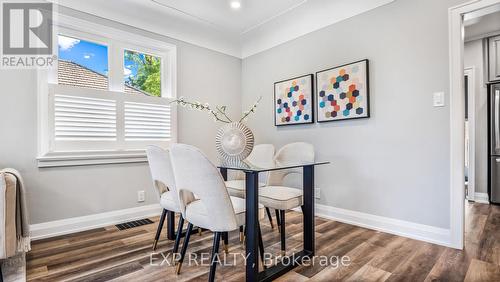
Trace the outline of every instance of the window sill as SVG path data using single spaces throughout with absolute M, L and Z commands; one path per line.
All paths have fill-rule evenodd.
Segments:
M 99 152 L 51 152 L 37 158 L 39 168 L 56 167 L 78 166 L 95 165 L 112 164 L 135 163 L 144 163 L 148 161 L 144 150 L 131 150 L 129 151 L 121 151 Z

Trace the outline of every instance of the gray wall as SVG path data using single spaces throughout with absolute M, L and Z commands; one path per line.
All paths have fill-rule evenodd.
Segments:
M 0 108 L 0 167 L 12 167 L 20 170 L 25 178 L 32 224 L 128 208 L 156 203 L 156 197 L 153 190 L 147 163 L 38 169 L 36 164 L 37 148 L 37 95 L 34 71 L 0 70 L 0 85 L 2 85 Z M 233 115 L 238 115 L 241 111 L 241 60 L 209 50 L 94 17 L 63 9 L 64 13 L 74 15 L 105 24 L 176 44 L 178 49 L 178 95 L 214 104 L 219 103 L 227 104 Z M 215 159 L 214 138 L 218 126 L 204 113 L 190 112 L 182 108 L 179 112 L 179 141 L 196 145 L 208 154 L 210 158 Z M 137 203 L 137 190 L 146 190 L 146 202 Z
M 475 121 L 475 132 L 476 136 L 475 141 L 475 156 L 476 160 L 475 167 L 476 178 L 475 183 L 475 192 L 483 193 L 487 193 L 487 173 L 488 157 L 487 138 L 488 134 L 487 129 L 487 90 L 484 78 L 483 44 L 481 39 L 465 43 L 464 50 L 464 68 L 474 67 L 475 71 Z
M 449 173 L 450 160 L 449 145 L 449 105 L 440 109 L 432 107 L 432 92 L 444 91 L 448 101 L 449 93 L 448 47 L 448 8 L 465 1 L 461 0 L 399 0 L 390 4 L 325 28 L 259 54 L 244 59 L 242 68 L 243 103 L 251 103 L 259 94 L 264 97 L 257 114 L 250 119 L 249 123 L 255 134 L 258 143 L 268 142 L 280 145 L 293 141 L 306 141 L 315 145 L 318 158 L 330 160 L 333 164 L 318 169 L 316 182 L 321 191 L 320 204 L 449 229 L 450 188 Z M 359 60 L 365 58 L 370 60 L 371 119 L 367 119 L 298 126 L 275 127 L 273 121 L 273 83 L 288 78 Z
M 390 4 L 315 32 L 251 57 L 241 60 L 181 42 L 89 16 L 93 20 L 161 39 L 178 45 L 178 94 L 211 103 L 224 102 L 236 114 L 241 111 L 241 105 L 250 105 L 261 94 L 264 98 L 255 115 L 249 119 L 249 125 L 254 131 L 258 143 L 270 142 L 280 146 L 292 141 L 305 141 L 315 144 L 319 158 L 331 160 L 333 164 L 318 169 L 316 182 L 321 191 L 321 204 L 445 228 L 449 228 L 449 137 L 449 107 L 432 108 L 432 92 L 445 91 L 448 99 L 449 90 L 447 9 L 465 0 L 399 0 Z M 142 189 L 148 191 L 145 204 L 155 203 L 146 164 L 130 164 L 40 169 L 36 167 L 37 127 L 35 76 L 33 71 L 9 71 L 1 70 L 0 81 L 2 87 L 0 109 L 0 167 L 14 167 L 22 172 L 27 182 L 32 223 L 36 223 L 138 206 L 136 202 L 136 191 Z M 371 103 L 372 118 L 368 119 L 278 128 L 273 126 L 273 82 L 365 58 L 370 59 Z M 204 113 L 181 111 L 179 115 L 179 141 L 193 144 L 202 148 L 212 159 L 216 156 L 213 141 L 217 127 Z

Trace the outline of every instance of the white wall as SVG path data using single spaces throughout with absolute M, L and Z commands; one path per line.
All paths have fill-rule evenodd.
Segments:
M 268 142 L 280 145 L 294 141 L 305 141 L 315 145 L 318 158 L 330 160 L 333 164 L 317 169 L 316 186 L 322 189 L 319 203 L 334 207 L 443 228 L 450 228 L 450 201 L 449 106 L 438 108 L 432 107 L 432 92 L 444 91 L 448 101 L 449 93 L 448 47 L 448 8 L 465 1 L 457 0 L 399 0 L 361 15 L 346 20 L 243 60 L 242 82 L 243 86 L 243 103 L 251 103 L 259 94 L 264 97 L 256 116 L 251 118 L 249 124 L 254 131 L 258 143 Z M 366 119 L 297 126 L 275 127 L 273 121 L 273 83 L 288 78 L 359 60 L 365 58 L 370 60 L 371 119 Z
M 476 177 L 475 184 L 475 192 L 482 193 L 487 193 L 487 177 L 488 155 L 487 141 L 488 136 L 487 121 L 487 88 L 484 79 L 483 43 L 481 39 L 469 42 L 466 42 L 464 48 L 464 68 L 474 67 L 475 71 L 475 110 L 475 128 L 476 132 L 475 145 L 475 156 L 476 160 L 475 167 L 475 173 Z
M 0 167 L 12 167 L 20 170 L 26 182 L 32 224 L 152 204 L 157 202 L 151 183 L 147 163 L 38 169 L 36 161 L 37 151 L 37 95 L 34 71 L 0 70 L 0 84 L 2 88 L 0 95 Z M 241 60 L 233 57 L 137 29 L 66 9 L 61 9 L 64 13 L 145 35 L 177 45 L 178 55 L 177 63 L 178 95 L 214 104 L 221 103 L 228 106 L 232 115 L 239 115 L 241 111 Z M 179 141 L 196 145 L 208 154 L 214 160 L 216 155 L 214 140 L 216 131 L 218 127 L 206 113 L 188 112 L 184 109 L 179 109 Z M 146 190 L 146 202 L 136 203 L 137 190 Z

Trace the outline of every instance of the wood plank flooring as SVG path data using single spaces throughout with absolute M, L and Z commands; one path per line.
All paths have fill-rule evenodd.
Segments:
M 500 281 L 500 206 L 466 203 L 466 247 L 464 252 L 432 244 L 319 218 L 316 219 L 316 247 L 318 256 L 339 257 L 330 265 L 317 263 L 307 266 L 300 266 L 276 281 Z M 209 267 L 187 263 L 187 258 L 180 275 L 175 275 L 175 267 L 170 264 L 173 242 L 166 240 L 166 234 L 162 234 L 156 253 L 152 255 L 151 247 L 158 218 L 150 218 L 156 223 L 121 231 L 113 226 L 33 242 L 33 249 L 27 256 L 27 281 L 207 281 Z M 233 254 L 243 254 L 244 246 L 240 244 L 238 231 L 230 234 L 229 254 L 226 263 L 233 266 L 218 266 L 216 277 L 218 281 L 244 281 L 244 260 L 242 256 Z M 287 255 L 302 248 L 302 215 L 296 212 L 288 212 L 287 217 Z M 192 257 L 198 256 L 198 263 L 202 254 L 211 252 L 212 236 L 208 231 L 201 236 L 193 235 L 188 250 Z M 278 256 L 280 248 L 278 230 L 272 230 L 267 220 L 261 220 L 266 252 Z M 339 260 L 343 256 L 349 257 L 350 261 L 348 265 L 342 265 Z M 161 253 L 170 260 L 159 266 L 163 259 Z M 221 260 L 225 257 L 221 249 Z

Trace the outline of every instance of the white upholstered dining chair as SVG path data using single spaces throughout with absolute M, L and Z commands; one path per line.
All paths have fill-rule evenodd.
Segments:
M 156 250 L 157 245 L 166 216 L 168 212 L 180 213 L 180 207 L 178 198 L 178 194 L 176 189 L 175 180 L 171 164 L 169 152 L 157 146 L 148 146 L 146 150 L 149 165 L 153 181 L 153 184 L 156 190 L 159 201 L 162 208 L 162 212 L 153 244 L 153 251 Z M 178 228 L 173 249 L 173 253 L 177 253 L 178 249 L 183 226 L 184 224 L 184 218 L 180 215 L 178 224 Z
M 285 233 L 285 211 L 300 207 L 303 209 L 303 190 L 295 188 L 284 186 L 284 181 L 286 177 L 292 174 L 297 174 L 302 175 L 303 171 L 302 168 L 294 169 L 271 171 L 268 176 L 267 186 L 259 188 L 259 202 L 267 208 L 271 208 L 276 210 L 276 215 L 281 237 L 281 252 L 284 257 L 286 252 Z M 287 165 L 308 162 L 314 162 L 315 159 L 314 146 L 308 143 L 298 142 L 288 144 L 282 147 L 277 153 L 274 160 L 276 165 Z
M 275 146 L 272 144 L 257 144 L 253 149 L 251 153 L 244 161 L 248 163 L 260 167 L 274 167 L 274 162 Z M 233 179 L 229 180 L 225 182 L 227 188 L 230 196 L 245 198 L 245 176 L 243 172 L 237 172 Z M 268 173 L 262 173 L 259 178 L 259 186 L 266 186 L 267 181 Z M 269 208 L 266 208 L 266 212 L 272 229 L 274 229 L 274 226 Z M 240 241 L 244 240 L 243 239 L 242 234 L 242 230 L 240 230 Z
M 244 161 L 248 163 L 260 167 L 272 167 L 274 164 L 274 159 L 275 149 L 274 145 L 270 144 L 259 144 L 254 147 L 251 153 Z M 245 176 L 243 172 L 238 172 L 234 177 L 234 178 L 225 182 L 229 193 L 232 196 L 241 198 L 245 198 Z M 267 179 L 267 175 L 264 175 L 264 177 L 260 178 L 259 185 L 261 186 L 265 186 Z
M 184 259 L 189 241 L 191 231 L 194 225 L 213 231 L 214 235 L 212 253 L 210 263 L 209 281 L 214 281 L 216 266 L 216 256 L 218 252 L 220 239 L 223 236 L 227 237 L 228 232 L 232 231 L 245 224 L 245 200 L 240 198 L 230 196 L 224 182 L 222 176 L 218 170 L 199 149 L 192 146 L 181 144 L 174 144 L 171 148 L 171 158 L 179 196 L 181 213 L 188 222 L 187 232 L 186 233 L 177 266 L 177 274 L 179 273 Z M 263 257 L 263 244 L 259 229 L 259 239 L 261 258 Z M 264 217 L 263 207 L 259 205 L 259 217 Z

